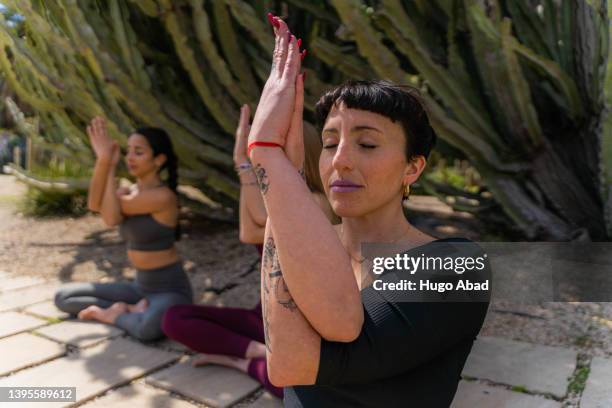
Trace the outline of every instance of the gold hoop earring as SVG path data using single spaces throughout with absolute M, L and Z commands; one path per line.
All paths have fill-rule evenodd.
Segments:
M 407 184 L 404 189 L 403 195 L 403 199 L 406 200 L 408 200 L 410 192 L 410 186 L 411 185 Z

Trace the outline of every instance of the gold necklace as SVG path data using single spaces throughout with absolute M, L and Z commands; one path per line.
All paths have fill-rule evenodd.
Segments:
M 350 251 L 347 250 L 348 253 L 351 258 L 356 262 L 360 264 L 361 264 L 368 258 L 362 257 L 362 259 L 361 260 L 357 259 L 352 255 Z M 388 243 L 392 244 L 396 243 L 398 241 L 406 235 L 412 228 L 408 229 L 410 230 L 404 232 L 401 236 L 394 240 Z M 341 235 L 344 236 L 343 233 L 343 225 L 341 225 Z

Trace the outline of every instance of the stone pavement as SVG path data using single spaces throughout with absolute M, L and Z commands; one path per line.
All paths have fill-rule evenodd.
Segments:
M 244 407 L 274 408 L 282 405 L 280 401 L 264 391 L 259 384 L 246 375 L 232 369 L 213 365 L 195 368 L 188 363 L 193 354 L 184 347 L 169 340 L 146 344 L 130 339 L 118 328 L 96 323 L 67 320 L 67 316 L 55 309 L 51 300 L 57 285 L 0 273 L 0 386 L 71 386 L 77 388 L 77 404 L 86 408 L 107 407 Z M 575 386 L 578 370 L 578 352 L 570 349 L 533 344 L 492 337 L 480 337 L 476 342 L 464 370 L 453 408 L 555 408 L 576 406 L 579 399 L 581 408 L 597 408 L 612 407 L 612 358 L 595 357 L 588 364 L 588 377 L 580 385 Z M 19 403 L 18 407 L 61 407 L 67 403 Z M 575 401 L 568 402 L 573 392 Z

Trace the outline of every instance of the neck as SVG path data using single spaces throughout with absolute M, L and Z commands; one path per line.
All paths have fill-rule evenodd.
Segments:
M 139 190 L 144 190 L 158 187 L 162 184 L 161 179 L 157 173 L 149 173 L 137 179 L 137 185 Z
M 360 253 L 361 244 L 367 242 L 395 242 L 402 241 L 408 238 L 417 231 L 413 228 L 404 215 L 401 204 L 394 204 L 385 206 L 367 214 L 359 217 L 342 217 L 342 241 L 347 249 L 352 253 Z

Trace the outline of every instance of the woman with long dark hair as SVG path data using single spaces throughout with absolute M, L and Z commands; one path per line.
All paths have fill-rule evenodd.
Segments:
M 100 213 L 107 226 L 119 225 L 122 237 L 126 240 L 128 258 L 137 271 L 135 282 L 95 283 L 72 283 L 65 285 L 56 293 L 55 304 L 59 309 L 85 320 L 94 320 L 118 326 L 134 337 L 144 341 L 154 340 L 163 337 L 161 322 L 164 313 L 171 305 L 192 303 L 192 288 L 178 255 L 174 242 L 180 238 L 180 230 L 178 222 L 177 171 L 178 163 L 170 138 L 163 129 L 149 127 L 139 128 L 128 137 L 126 162 L 129 173 L 137 180 L 130 188 L 118 188 L 116 178 L 116 167 L 120 159 L 119 145 L 108 136 L 104 118 L 98 117 L 93 119 L 87 131 L 96 156 L 96 163 L 89 190 L 88 203 L 90 210 Z

